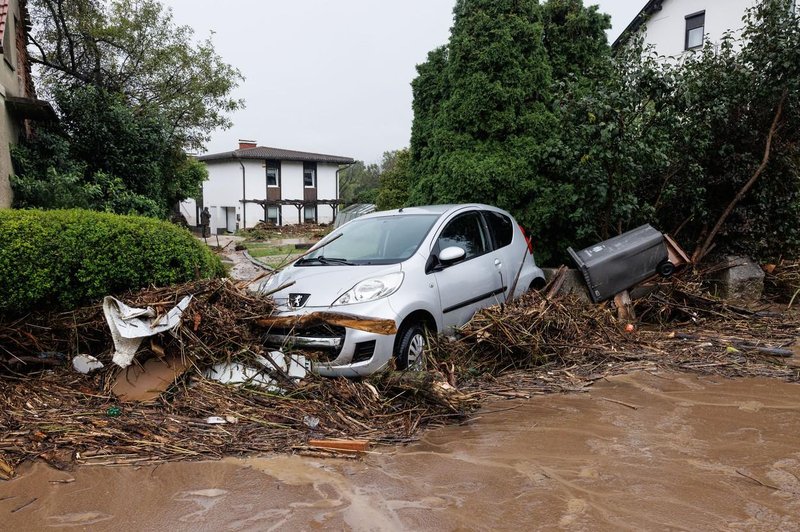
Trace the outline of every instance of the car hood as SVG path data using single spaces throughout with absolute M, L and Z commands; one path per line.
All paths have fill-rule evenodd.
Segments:
M 290 286 L 272 294 L 278 311 L 299 310 L 288 305 L 289 295 L 305 294 L 309 297 L 305 298 L 301 308 L 316 307 L 329 307 L 337 298 L 350 289 L 356 284 L 364 280 L 402 270 L 401 263 L 392 265 L 363 265 L 349 266 L 341 265 L 289 267 L 275 274 L 274 279 L 264 286 L 263 291 L 270 291 L 288 283 L 295 283 Z

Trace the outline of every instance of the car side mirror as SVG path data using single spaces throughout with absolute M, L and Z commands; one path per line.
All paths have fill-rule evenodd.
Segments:
M 456 246 L 450 246 L 441 251 L 438 257 L 442 264 L 449 265 L 461 260 L 466 256 L 466 252 L 463 248 Z

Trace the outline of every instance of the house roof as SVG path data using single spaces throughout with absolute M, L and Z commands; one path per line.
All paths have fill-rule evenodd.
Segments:
M 3 47 L 4 37 L 9 10 L 9 0 L 0 0 L 0 53 L 4 53 Z
M 642 25 L 647 21 L 652 14 L 661 10 L 662 8 L 663 0 L 649 0 L 617 38 L 612 45 L 612 49 L 616 49 L 627 41 L 630 37 L 632 35 L 637 32 Z
M 347 164 L 351 164 L 355 162 L 352 158 L 348 157 L 315 153 L 283 149 L 270 147 L 258 146 L 259 147 L 241 149 L 220 153 L 203 155 L 198 157 L 198 160 L 205 162 L 238 159 L 268 159 L 288 161 L 319 162 L 324 163 Z

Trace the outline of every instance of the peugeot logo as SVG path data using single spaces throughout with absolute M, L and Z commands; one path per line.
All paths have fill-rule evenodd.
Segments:
M 300 308 L 304 306 L 309 298 L 311 294 L 297 293 L 290 293 L 288 299 L 288 306 L 291 308 Z

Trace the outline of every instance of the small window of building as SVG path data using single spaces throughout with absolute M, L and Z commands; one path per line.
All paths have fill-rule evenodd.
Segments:
M 276 206 L 269 206 L 267 209 L 267 222 L 272 224 L 279 225 L 279 208 Z
M 704 39 L 705 11 L 685 16 L 686 18 L 685 49 L 688 50 L 702 47 Z
M 303 167 L 303 171 L 304 187 L 316 187 L 316 182 L 317 166 L 316 162 L 305 162 Z
M 280 187 L 280 165 L 279 161 L 266 161 L 266 171 L 267 187 Z
M 309 223 L 316 223 L 316 206 L 304 206 L 304 222 Z

